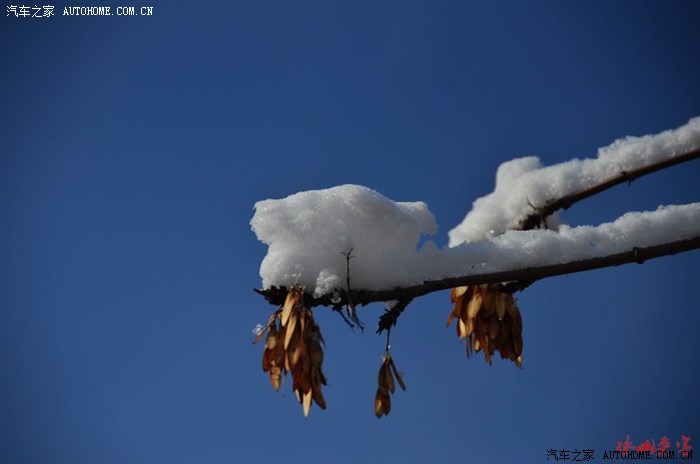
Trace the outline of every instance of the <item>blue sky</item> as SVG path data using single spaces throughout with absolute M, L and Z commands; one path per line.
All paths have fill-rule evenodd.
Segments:
M 394 395 L 391 415 L 378 421 L 371 411 L 384 340 L 370 330 L 356 334 L 326 308 L 315 312 L 326 340 L 327 411 L 313 410 L 306 421 L 292 392 L 274 393 L 260 367 L 262 347 L 251 345 L 253 328 L 274 310 L 251 290 L 260 285 L 259 265 L 267 250 L 249 229 L 255 201 L 346 183 L 364 184 L 397 201 L 426 200 L 441 226 L 435 241 L 444 246 L 447 231 L 461 220 L 475 198 L 492 191 L 497 165 L 516 156 L 537 155 L 547 164 L 590 155 L 617 138 L 676 128 L 700 113 L 698 2 L 330 2 L 156 2 L 153 17 L 64 17 L 55 3 L 56 17 L 41 19 L 0 16 L 0 458 L 7 463 L 107 463 L 354 462 L 544 462 L 547 449 L 594 449 L 596 462 L 628 434 L 633 441 L 700 439 L 700 369 L 697 358 L 699 252 L 538 282 L 517 297 L 524 317 L 524 370 L 498 360 L 490 367 L 478 356 L 470 360 L 445 320 L 450 310 L 449 293 L 433 294 L 411 304 L 392 334 L 392 352 L 409 388 Z M 641 179 L 581 203 L 562 215 L 571 224 L 595 224 L 612 220 L 626 211 L 700 200 L 700 163 L 695 162 Z M 360 317 L 372 328 L 383 309 L 377 305 L 361 309 Z

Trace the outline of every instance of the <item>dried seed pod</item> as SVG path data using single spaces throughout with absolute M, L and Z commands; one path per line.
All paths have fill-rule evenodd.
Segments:
M 466 349 L 468 358 L 474 352 L 484 351 L 486 361 L 491 364 L 494 354 L 498 351 L 503 359 L 510 359 L 518 365 L 522 360 L 522 319 L 514 299 L 511 295 L 502 291 L 502 284 L 488 284 L 454 288 L 451 293 L 451 301 L 455 304 L 448 320 L 448 326 L 455 317 L 459 320 L 456 329 L 458 338 L 467 338 Z
M 478 313 L 482 307 L 483 303 L 483 297 L 481 291 L 474 293 L 474 294 L 468 304 L 467 312 L 467 316 L 472 319 L 476 318 Z
M 402 374 L 398 371 L 393 360 L 393 358 L 389 358 L 389 364 L 394 375 L 400 386 L 404 391 L 406 390 L 406 386 L 404 382 Z
M 281 383 L 282 371 L 280 367 L 278 366 L 272 366 L 270 369 L 270 374 L 269 372 L 270 379 L 272 386 L 275 390 L 279 390 Z
M 382 363 L 378 375 L 378 389 L 382 391 L 382 392 L 386 392 L 390 389 L 389 388 L 386 375 L 385 373 L 386 363 Z
M 278 310 L 273 313 L 270 317 L 266 326 L 261 329 L 257 334 L 256 338 L 254 339 L 253 344 L 257 344 L 271 327 L 275 325 L 277 319 L 280 312 L 279 308 Z
M 374 411 L 377 418 L 381 418 L 382 415 L 388 415 L 391 410 L 391 401 L 389 393 L 378 389 L 375 396 L 374 407 Z
M 388 393 L 384 394 L 382 399 L 383 411 L 384 415 L 388 415 L 390 413 L 391 409 L 391 400 L 390 396 Z
M 499 321 L 503 320 L 506 312 L 507 303 L 507 299 L 506 294 L 502 293 L 498 293 L 494 299 L 494 303 L 496 307 L 496 311 L 497 315 Z
M 311 390 L 310 390 L 303 394 L 302 406 L 303 404 L 303 412 L 305 417 L 308 417 L 310 406 L 311 406 L 312 394 Z
M 265 348 L 269 350 L 273 350 L 278 342 L 279 334 L 276 327 L 274 325 L 269 328 L 268 335 L 265 342 Z
M 468 336 L 467 327 L 464 320 L 463 319 L 459 319 L 459 321 L 457 325 L 457 334 L 460 339 Z M 468 319 L 469 322 L 472 319 Z
M 494 340 L 498 334 L 499 330 L 499 321 L 496 317 L 492 317 L 488 322 L 488 333 L 489 339 Z
M 456 287 L 452 289 L 451 296 L 452 302 L 454 302 L 459 298 L 466 294 L 470 287 L 466 286 L 462 286 L 460 287 Z
M 319 342 L 312 342 L 307 345 L 308 347 L 309 359 L 312 365 L 320 366 L 323 362 L 324 355 L 323 354 L 323 350 Z
M 293 336 L 297 334 L 297 315 L 295 311 L 292 311 L 288 318 L 285 328 L 284 348 L 288 349 L 291 340 Z
M 375 414 L 377 418 L 381 418 L 381 416 L 385 414 L 385 407 L 386 403 L 385 402 L 385 398 L 388 399 L 388 395 L 383 394 L 378 388 L 375 396 L 374 409 Z M 390 403 L 389 405 L 389 413 L 390 411 Z
M 388 362 L 385 362 L 384 366 L 383 364 L 383 369 L 389 391 L 393 394 L 395 391 L 395 385 L 394 378 L 393 376 L 390 368 Z
M 322 409 L 326 410 L 326 403 L 321 391 L 320 388 L 318 389 L 313 389 L 312 393 L 314 402 Z
M 467 319 L 466 323 L 465 324 L 465 336 L 468 337 L 473 333 L 474 329 L 474 324 L 473 319 Z
M 507 310 L 509 315 L 514 319 L 519 316 L 519 311 L 515 302 L 514 298 L 511 296 L 511 300 L 507 306 Z
M 312 401 L 322 409 L 326 409 L 326 403 L 321 391 L 321 385 L 328 383 L 322 371 L 323 355 L 323 338 L 310 309 L 304 306 L 304 288 L 294 286 L 287 294 L 284 305 L 273 314 L 263 332 L 267 331 L 262 363 L 263 371 L 269 372 L 270 380 L 274 389 L 278 390 L 286 373 L 291 373 L 293 390 L 302 407 L 304 415 L 308 417 Z M 259 333 L 255 342 L 260 341 L 261 337 Z
M 281 325 L 286 326 L 289 318 L 294 308 L 296 307 L 299 297 L 298 293 L 296 288 L 292 288 L 287 294 L 281 315 Z
M 463 321 L 466 319 L 466 315 L 467 305 L 471 297 L 471 287 L 463 287 L 458 287 L 452 290 L 451 295 L 451 301 L 455 304 L 447 320 L 447 326 L 451 325 L 452 319 L 457 318 Z M 459 337 L 459 328 L 457 328 L 458 332 Z
M 403 390 L 406 390 L 406 386 L 402 376 L 398 371 L 390 354 L 387 354 L 383 359 L 378 375 L 378 387 L 375 396 L 374 407 L 375 415 L 379 418 L 383 415 L 388 415 L 391 409 L 391 403 L 390 394 L 395 393 L 395 379 Z
M 271 367 L 272 351 L 268 349 L 265 349 L 263 353 L 262 364 L 262 368 L 264 372 L 268 372 L 272 366 Z
M 514 349 L 513 350 L 516 355 L 519 356 L 522 354 L 523 344 L 522 338 L 522 334 L 521 333 L 514 330 L 512 332 L 512 341 Z

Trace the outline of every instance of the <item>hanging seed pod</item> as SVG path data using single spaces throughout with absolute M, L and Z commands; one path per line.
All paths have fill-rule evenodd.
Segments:
M 487 284 L 452 288 L 451 300 L 455 304 L 446 323 L 450 326 L 453 320 L 457 319 L 456 329 L 458 338 L 466 338 L 466 349 L 468 358 L 474 352 L 484 351 L 485 360 L 490 364 L 494 355 L 498 350 L 502 359 L 510 359 L 520 368 L 522 364 L 522 319 L 514 298 L 508 293 L 502 292 L 502 286 L 498 284 Z
M 404 390 L 406 390 L 406 386 L 402 376 L 397 369 L 390 354 L 387 353 L 384 357 L 378 375 L 378 388 L 375 395 L 374 408 L 375 415 L 379 418 L 390 413 L 391 409 L 391 401 L 390 394 L 395 394 L 395 382 Z
M 260 342 L 263 334 L 267 332 L 262 362 L 263 372 L 269 372 L 271 384 L 276 391 L 281 387 L 282 379 L 287 372 L 291 373 L 293 390 L 302 407 L 304 414 L 307 418 L 313 401 L 322 409 L 326 409 L 326 403 L 320 388 L 328 382 L 322 370 L 323 357 L 323 337 L 310 309 L 305 306 L 303 287 L 293 287 L 286 295 L 285 303 L 271 316 L 267 326 L 258 333 L 254 343 Z

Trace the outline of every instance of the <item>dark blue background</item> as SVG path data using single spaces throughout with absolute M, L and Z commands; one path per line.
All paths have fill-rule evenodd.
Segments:
M 546 164 L 595 155 L 597 148 L 625 135 L 641 135 L 678 127 L 700 113 L 700 7 L 698 2 L 330 2 L 171 2 L 110 4 L 154 7 L 153 17 L 64 17 L 58 3 L 55 18 L 33 19 L 0 15 L 0 461 L 9 463 L 272 462 L 542 462 L 548 449 L 594 449 L 596 462 L 628 434 L 632 440 L 699 438 L 698 251 L 633 265 L 541 281 L 518 296 L 524 319 L 524 370 L 498 360 L 489 368 L 481 357 L 468 360 L 452 329 L 443 326 L 450 309 L 448 293 L 427 296 L 410 305 L 392 336 L 392 351 L 409 389 L 395 394 L 392 415 L 377 422 L 371 409 L 384 340 L 372 332 L 354 333 L 328 309 L 315 311 L 326 339 L 327 411 L 314 410 L 306 421 L 291 392 L 275 394 L 260 368 L 262 346 L 252 346 L 252 328 L 274 310 L 250 289 L 261 285 L 257 270 L 266 250 L 248 226 L 255 201 L 345 183 L 365 184 L 398 201 L 426 200 L 441 226 L 435 241 L 446 244 L 446 232 L 461 220 L 475 198 L 492 191 L 497 165 L 516 156 L 539 155 Z M 588 199 L 562 215 L 569 224 L 598 224 L 629 211 L 700 200 L 700 164 L 694 161 Z M 371 329 L 383 308 L 362 308 L 360 315 Z

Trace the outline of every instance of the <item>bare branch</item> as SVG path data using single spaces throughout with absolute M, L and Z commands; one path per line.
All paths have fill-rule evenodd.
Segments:
M 418 285 L 382 290 L 351 290 L 351 299 L 355 304 L 366 305 L 371 303 L 395 300 L 408 301 L 427 294 L 460 286 L 491 283 L 516 282 L 526 286 L 531 283 L 545 278 L 631 263 L 642 263 L 648 260 L 700 248 L 700 236 L 693 238 L 641 248 L 634 248 L 626 252 L 576 261 L 490 273 L 469 275 L 424 282 Z M 264 296 L 273 306 L 282 304 L 287 293 L 287 289 L 283 287 L 273 287 L 262 290 L 255 289 L 256 292 Z M 312 298 L 310 304 L 314 306 L 335 306 L 329 294 L 318 298 Z M 341 301 L 347 301 L 347 292 L 340 292 Z M 516 284 L 513 289 L 517 290 L 520 284 Z
M 347 253 L 341 253 L 346 259 L 346 305 L 346 309 L 349 319 L 353 322 L 364 332 L 364 324 L 360 320 L 356 312 L 356 307 L 352 300 L 352 292 L 350 282 L 351 278 L 350 269 L 350 260 L 356 256 L 352 255 L 353 248 L 351 248 Z M 347 318 L 343 316 L 347 323 L 349 322 Z M 352 323 L 349 324 L 354 328 Z

